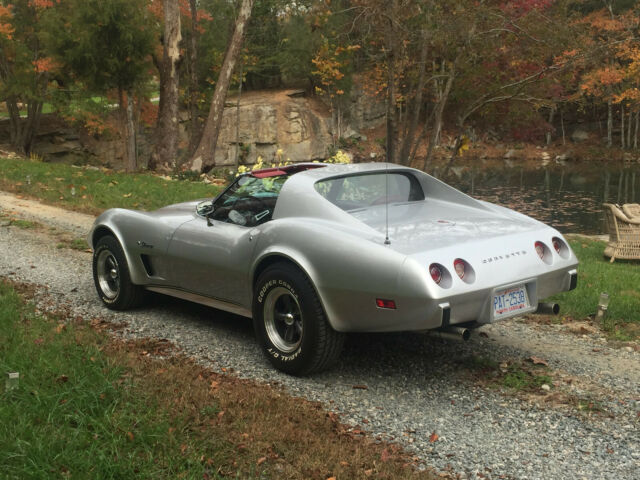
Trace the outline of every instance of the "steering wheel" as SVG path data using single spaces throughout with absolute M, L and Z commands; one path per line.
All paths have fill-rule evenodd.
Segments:
M 254 212 L 262 213 L 266 211 L 270 212 L 270 210 L 265 202 L 261 199 L 253 196 L 237 198 L 229 209 L 238 211 L 236 207 L 239 202 L 252 202 L 257 204 L 258 208 L 251 210 Z M 245 215 L 244 213 L 238 212 L 242 214 L 247 220 L 247 225 L 250 218 L 254 218 L 254 223 L 261 219 L 267 215 L 262 215 L 260 218 L 256 219 L 257 214 Z

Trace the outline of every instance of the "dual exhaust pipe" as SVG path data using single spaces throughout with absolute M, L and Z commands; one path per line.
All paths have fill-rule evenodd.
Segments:
M 447 327 L 434 330 L 430 330 L 429 333 L 431 336 L 447 340 L 468 341 L 471 335 L 471 329 L 459 327 Z M 560 310 L 559 304 L 555 303 L 539 303 L 537 308 L 534 314 L 558 315 Z

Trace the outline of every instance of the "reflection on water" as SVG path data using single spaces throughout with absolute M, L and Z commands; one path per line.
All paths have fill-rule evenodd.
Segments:
M 472 165 L 455 167 L 452 176 L 447 179 L 447 183 L 479 199 L 502 205 L 531 216 L 555 227 L 564 233 L 586 233 L 591 234 L 606 233 L 604 229 L 602 203 L 640 203 L 640 165 L 629 168 L 619 168 L 596 165 L 551 165 L 534 169 L 512 166 L 509 161 L 502 165 L 487 167 L 477 162 Z

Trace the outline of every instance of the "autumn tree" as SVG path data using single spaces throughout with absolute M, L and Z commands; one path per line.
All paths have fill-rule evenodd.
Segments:
M 44 11 L 54 6 L 53 1 L 36 0 L 32 1 L 13 2 L 3 1 L 0 5 L 0 94 L 9 114 L 11 144 L 27 155 L 31 150 L 39 125 L 44 102 L 49 96 L 50 90 L 55 87 L 51 82 L 53 73 L 57 68 L 57 63 L 49 57 L 43 45 L 40 18 Z M 24 108 L 26 115 L 22 114 Z
M 135 92 L 144 86 L 149 77 L 150 61 L 154 40 L 148 25 L 152 24 L 146 0 L 60 0 L 59 8 L 63 11 L 53 21 L 51 31 L 56 33 L 47 39 L 56 53 L 58 61 L 65 65 L 72 79 L 85 85 L 88 90 L 100 94 L 113 90 L 117 91 L 119 111 L 124 133 L 127 170 L 132 171 L 137 168 L 136 133 L 134 111 Z

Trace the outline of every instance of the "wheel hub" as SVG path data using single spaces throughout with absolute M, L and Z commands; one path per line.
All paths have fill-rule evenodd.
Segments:
M 282 352 L 287 353 L 291 353 L 298 349 L 302 341 L 303 335 L 303 325 L 301 309 L 297 299 L 289 290 L 283 287 L 276 287 L 268 293 L 264 301 L 263 314 L 263 318 L 267 335 L 271 343 Z

